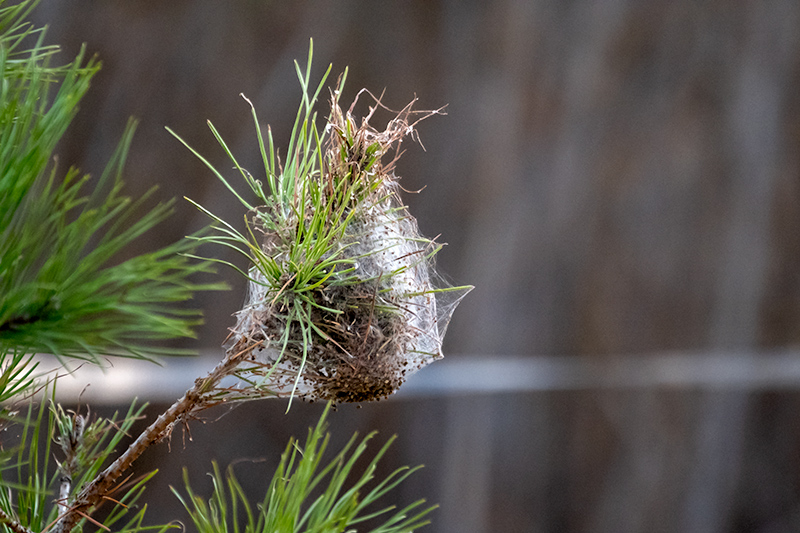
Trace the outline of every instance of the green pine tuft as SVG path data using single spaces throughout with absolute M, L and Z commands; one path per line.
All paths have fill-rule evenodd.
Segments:
M 436 506 L 426 507 L 423 499 L 398 509 L 393 506 L 373 508 L 375 503 L 419 468 L 400 468 L 381 480 L 376 479 L 377 465 L 395 439 L 390 439 L 372 458 L 365 467 L 356 467 L 374 433 L 360 440 L 356 434 L 331 460 L 323 461 L 330 437 L 326 432 L 326 419 L 330 409 L 329 403 L 316 426 L 310 429 L 304 445 L 292 440 L 286 447 L 262 503 L 254 507 L 248 500 L 230 467 L 223 476 L 217 464 L 212 465 L 213 494 L 208 500 L 193 492 L 184 468 L 186 496 L 172 489 L 188 512 L 198 533 L 269 533 L 280 532 L 325 533 L 342 533 L 355 530 L 354 526 L 381 517 L 381 523 L 370 531 L 374 533 L 409 533 L 429 523 L 427 516 Z

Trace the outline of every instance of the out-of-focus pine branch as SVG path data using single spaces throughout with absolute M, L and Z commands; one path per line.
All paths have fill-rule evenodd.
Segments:
M 43 45 L 44 31 L 23 21 L 35 1 L 6 6 L 0 1 L 0 66 L 3 76 L 0 92 L 0 348 L 95 359 L 100 355 L 150 356 L 174 352 L 158 343 L 178 337 L 193 337 L 192 328 L 200 322 L 200 314 L 175 305 L 190 299 L 195 290 L 220 289 L 221 285 L 194 282 L 191 275 L 208 270 L 208 265 L 185 257 L 195 249 L 197 241 L 186 239 L 167 247 L 122 261 L 114 260 L 131 242 L 170 215 L 172 203 L 160 204 L 141 217 L 141 205 L 148 195 L 135 201 L 122 194 L 121 173 L 135 127 L 132 120 L 103 174 L 95 182 L 75 168 L 60 170 L 52 153 L 76 112 L 78 105 L 100 65 L 95 59 L 86 59 L 83 49 L 72 63 L 54 68 L 50 62 L 57 48 Z

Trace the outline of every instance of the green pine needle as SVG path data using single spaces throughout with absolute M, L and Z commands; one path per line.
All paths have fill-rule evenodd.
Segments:
M 397 486 L 420 467 L 398 469 L 382 480 L 376 480 L 377 464 L 387 451 L 394 439 L 390 439 L 373 457 L 365 467 L 356 467 L 374 433 L 359 441 L 356 434 L 331 460 L 323 461 L 330 437 L 325 431 L 330 404 L 314 428 L 310 429 L 304 446 L 293 440 L 287 445 L 262 502 L 254 507 L 249 501 L 230 467 L 223 475 L 217 464 L 213 463 L 213 492 L 208 500 L 193 492 L 188 481 L 188 472 L 184 470 L 185 496 L 173 488 L 175 494 L 187 510 L 197 531 L 201 533 L 268 533 L 281 532 L 326 533 L 341 533 L 354 530 L 353 526 L 382 516 L 383 523 L 370 531 L 374 533 L 400 533 L 413 531 L 430 522 L 427 516 L 436 506 L 426 507 L 423 499 L 398 510 L 390 507 L 372 509 L 373 504 Z

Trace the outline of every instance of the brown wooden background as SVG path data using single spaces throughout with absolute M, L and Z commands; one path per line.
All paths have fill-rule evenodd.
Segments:
M 410 145 L 398 169 L 404 188 L 424 191 L 406 198 L 424 233 L 448 242 L 438 264 L 450 280 L 477 286 L 456 313 L 445 347 L 451 356 L 545 355 L 602 357 L 668 351 L 754 352 L 795 345 L 800 339 L 800 153 L 800 6 L 791 0 L 726 2 L 681 0 L 583 2 L 555 0 L 282 2 L 261 0 L 197 1 L 43 0 L 36 21 L 50 24 L 49 42 L 63 43 L 68 57 L 83 41 L 105 64 L 60 150 L 62 161 L 99 174 L 131 114 L 142 120 L 128 162 L 127 181 L 132 195 L 158 184 L 161 198 L 187 195 L 228 219 L 241 216 L 235 201 L 202 165 L 163 130 L 168 125 L 220 167 L 230 167 L 204 123 L 213 121 L 246 166 L 258 168 L 249 108 L 237 95 L 246 93 L 282 144 L 294 118 L 299 92 L 291 61 L 305 58 L 309 36 L 315 39 L 317 73 L 332 61 L 335 73 L 349 65 L 348 91 L 386 89 L 385 103 L 399 109 L 416 94 L 425 109 L 447 104 L 448 117 L 434 117 L 418 127 L 427 152 Z M 465 395 L 401 400 L 338 410 L 332 426 L 340 441 L 356 428 L 400 435 L 389 465 L 427 463 L 398 496 L 405 502 L 423 495 L 442 505 L 429 532 L 632 532 L 795 531 L 800 529 L 800 396 L 794 388 L 743 393 L 740 389 L 699 387 Z M 178 464 L 186 464 L 199 485 L 212 457 L 224 464 L 246 457 L 273 457 L 289 433 L 302 435 L 320 409 L 299 405 L 286 417 L 280 404 L 245 405 L 214 423 L 193 427 L 194 442 L 153 451 L 148 461 L 165 469 L 150 494 L 154 515 L 183 516 L 164 486 L 179 483 Z M 242 299 L 242 282 L 225 271 L 234 291 L 197 296 L 208 319 L 198 346 L 217 347 Z M 205 222 L 182 200 L 176 217 L 140 245 L 142 250 L 180 238 Z M 265 474 L 245 466 L 242 475 L 257 494 Z

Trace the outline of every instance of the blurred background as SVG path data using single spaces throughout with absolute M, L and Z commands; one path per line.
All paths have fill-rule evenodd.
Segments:
M 330 420 L 335 443 L 343 443 L 354 430 L 400 436 L 384 467 L 425 464 L 390 500 L 401 505 L 422 497 L 441 505 L 426 532 L 779 532 L 800 530 L 800 116 L 800 4 L 789 0 L 706 2 L 683 0 L 568 2 L 557 0 L 294 1 L 242 0 L 219 1 L 43 0 L 33 16 L 37 24 L 49 24 L 48 42 L 64 44 L 63 61 L 75 56 L 83 42 L 104 64 L 59 152 L 60 162 L 99 175 L 132 115 L 141 121 L 127 163 L 128 194 L 138 196 L 157 183 L 159 199 L 188 196 L 228 220 L 241 220 L 241 207 L 204 166 L 163 129 L 168 125 L 233 179 L 230 164 L 204 123 L 211 119 L 243 165 L 257 172 L 259 161 L 250 110 L 239 94 L 250 97 L 265 124 L 271 124 L 278 146 L 285 146 L 301 93 L 291 61 L 306 59 L 309 38 L 314 37 L 316 79 L 331 62 L 334 75 L 349 67 L 345 102 L 364 86 L 397 110 L 417 95 L 422 110 L 447 106 L 447 117 L 432 117 L 417 126 L 425 150 L 408 142 L 397 170 L 404 188 L 423 192 L 404 196 L 423 233 L 450 244 L 439 255 L 438 268 L 453 283 L 477 286 L 454 314 L 445 344 L 446 359 L 422 371 L 395 398 L 376 404 L 340 407 Z M 209 415 L 209 422 L 191 424 L 191 433 L 150 450 L 139 467 L 162 469 L 148 493 L 151 519 L 187 519 L 167 485 L 181 486 L 180 466 L 189 466 L 198 493 L 210 487 L 204 476 L 214 458 L 224 466 L 238 460 L 242 481 L 258 500 L 289 434 L 303 437 L 322 407 L 297 403 L 286 416 L 284 403 L 264 401 Z M 195 346 L 213 360 L 244 297 L 244 282 L 225 269 L 232 291 L 197 295 L 194 303 L 208 319 Z M 182 198 L 171 221 L 139 243 L 138 253 L 177 240 L 208 222 Z M 198 377 L 181 364 L 146 370 L 174 384 L 149 398 L 130 392 L 153 402 L 152 417 Z

